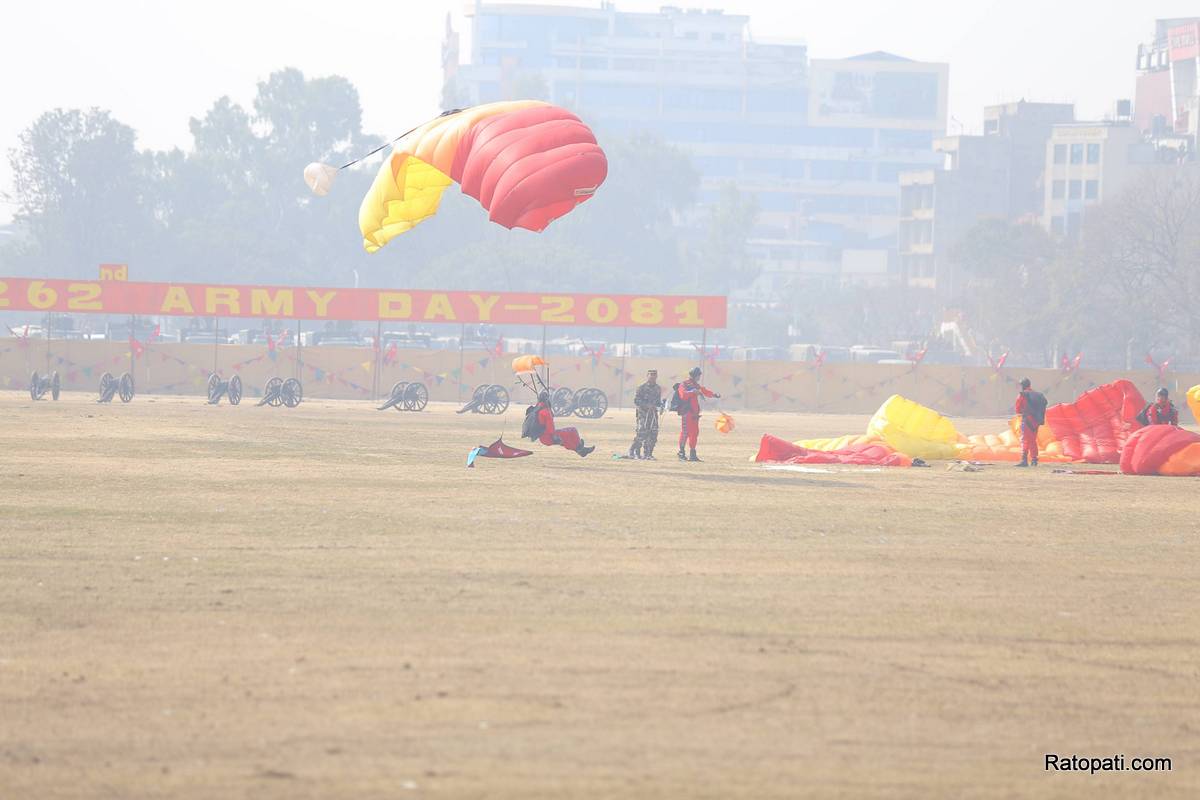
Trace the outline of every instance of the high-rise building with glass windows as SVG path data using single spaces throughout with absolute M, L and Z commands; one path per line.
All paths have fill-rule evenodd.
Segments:
M 596 8 L 488 3 L 475 0 L 462 33 L 448 27 L 444 51 L 447 108 L 531 95 L 576 110 L 601 136 L 651 133 L 689 153 L 702 177 L 700 204 L 714 203 L 724 183 L 732 182 L 756 200 L 760 217 L 750 247 L 765 271 L 755 288 L 762 295 L 799 281 L 824 284 L 889 282 L 897 278 L 896 241 L 900 171 L 939 163 L 931 142 L 945 131 L 948 66 L 918 62 L 879 52 L 843 59 L 809 59 L 805 43 L 768 41 L 751 35 L 749 16 L 666 6 L 653 13 L 624 12 L 607 2 Z

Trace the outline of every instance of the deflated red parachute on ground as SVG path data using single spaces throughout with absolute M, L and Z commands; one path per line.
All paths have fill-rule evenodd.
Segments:
M 1143 396 L 1134 384 L 1127 380 L 1121 379 L 1085 392 L 1073 403 L 1058 404 L 1047 409 L 1045 423 L 1061 446 L 1063 455 L 1070 460 L 1091 463 L 1119 463 L 1122 449 L 1130 435 L 1142 426 L 1135 417 L 1146 406 Z
M 889 446 L 880 442 L 854 444 L 842 449 L 826 451 L 811 450 L 771 435 L 763 434 L 755 461 L 795 464 L 834 464 L 912 467 L 912 459 L 905 455 L 897 452 Z
M 1200 435 L 1171 425 L 1153 425 L 1141 429 L 1132 434 L 1125 443 L 1120 460 L 1121 471 L 1126 474 L 1200 477 Z

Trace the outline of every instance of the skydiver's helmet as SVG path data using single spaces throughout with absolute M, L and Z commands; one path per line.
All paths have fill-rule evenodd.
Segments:
M 1157 390 L 1156 396 L 1161 399 L 1166 399 L 1169 395 L 1168 388 L 1162 387 Z
M 689 376 L 693 379 L 697 379 L 702 375 L 702 370 L 698 367 L 693 367 L 689 372 Z
M 538 402 L 544 404 L 549 405 L 550 401 L 550 392 L 544 390 L 539 393 L 537 398 Z
M 1021 390 L 1027 389 L 1031 388 L 1031 381 L 1027 378 L 1023 378 L 1020 383 Z

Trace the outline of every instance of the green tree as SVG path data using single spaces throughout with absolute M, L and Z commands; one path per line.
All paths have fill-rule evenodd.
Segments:
M 29 231 L 28 245 L 22 253 L 23 267 L 45 274 L 92 275 L 98 262 L 129 260 L 137 256 L 139 247 L 151 237 L 158 222 L 145 201 L 153 161 L 137 151 L 135 131 L 98 108 L 86 111 L 57 109 L 43 114 L 19 136 L 18 145 L 8 156 L 14 177 L 15 219 Z

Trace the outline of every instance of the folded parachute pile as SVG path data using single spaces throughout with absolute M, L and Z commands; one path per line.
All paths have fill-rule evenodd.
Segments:
M 812 452 L 871 454 L 882 461 L 892 454 L 923 459 L 955 459 L 989 461 L 1019 461 L 1021 457 L 1019 418 L 1013 418 L 1005 431 L 995 434 L 962 436 L 950 420 L 933 410 L 899 395 L 893 395 L 887 399 L 871 419 L 866 433 L 835 438 L 800 440 L 794 445 L 809 454 L 805 458 L 816 458 Z M 1046 423 L 1038 432 L 1039 460 L 1049 462 L 1119 463 L 1126 440 L 1142 425 L 1135 419 L 1146 403 L 1139 390 L 1128 380 L 1120 380 L 1086 391 L 1072 403 L 1059 404 L 1046 409 Z M 766 440 L 757 460 L 771 460 L 763 458 Z M 830 463 L 810 460 L 794 463 Z
M 1200 435 L 1172 425 L 1153 425 L 1139 430 L 1131 435 L 1125 444 L 1120 461 L 1121 472 L 1126 474 L 1200 477 Z
M 913 459 L 880 442 L 857 443 L 841 448 L 829 450 L 820 450 L 810 449 L 764 433 L 755 461 L 794 464 L 830 464 L 909 467 L 913 465 Z

